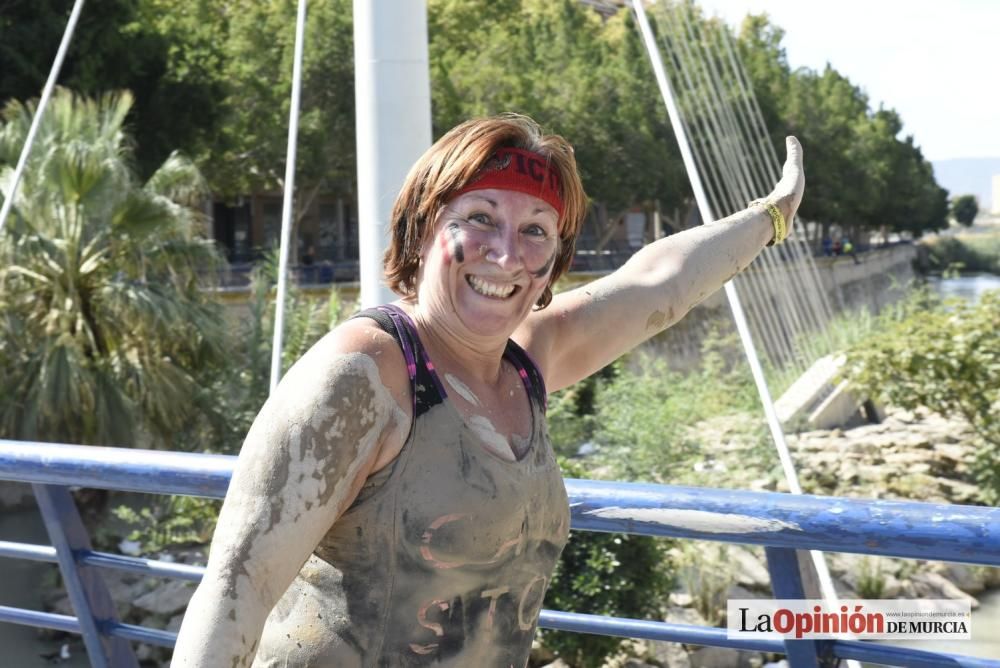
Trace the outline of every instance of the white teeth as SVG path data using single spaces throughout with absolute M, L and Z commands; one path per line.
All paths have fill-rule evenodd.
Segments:
M 509 297 L 516 289 L 516 285 L 506 284 L 497 284 L 485 281 L 481 278 L 469 275 L 467 279 L 470 285 L 476 292 L 485 296 L 503 298 Z

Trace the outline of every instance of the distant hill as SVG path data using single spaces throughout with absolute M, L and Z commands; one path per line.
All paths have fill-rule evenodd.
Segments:
M 994 204 L 992 200 L 992 176 L 1000 173 L 1000 157 L 993 158 L 973 158 L 938 160 L 932 162 L 936 180 L 943 187 L 949 190 L 949 197 L 965 194 L 972 194 L 978 196 L 981 210 L 989 211 Z M 995 204 L 1000 207 L 1000 202 Z

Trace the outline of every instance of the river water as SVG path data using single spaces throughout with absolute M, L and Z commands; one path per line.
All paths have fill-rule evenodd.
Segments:
M 991 290 L 1000 290 L 1000 276 L 989 274 L 971 274 L 954 278 L 943 278 L 936 277 L 929 279 L 932 286 L 943 297 L 959 297 L 975 301 L 984 292 Z

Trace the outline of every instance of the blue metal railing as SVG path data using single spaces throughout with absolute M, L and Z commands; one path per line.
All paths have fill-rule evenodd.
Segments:
M 809 549 L 1000 566 L 1000 508 L 840 498 L 599 481 L 567 480 L 574 529 L 732 542 L 765 546 L 773 591 L 778 598 L 804 598 L 804 588 L 795 551 Z M 138 666 L 128 640 L 172 648 L 177 634 L 120 623 L 97 569 L 112 568 L 159 576 L 199 581 L 204 568 L 103 553 L 92 550 L 66 485 L 126 491 L 224 498 L 236 457 L 0 440 L 0 479 L 32 483 L 54 546 L 40 546 L 0 541 L 0 556 L 59 563 L 77 617 L 0 606 L 0 620 L 83 634 L 93 667 Z M 1000 667 L 999 661 L 853 641 L 799 641 L 728 639 L 726 629 L 543 610 L 539 625 L 552 629 L 787 654 L 792 667 L 816 666 L 835 657 L 891 665 L 930 667 Z

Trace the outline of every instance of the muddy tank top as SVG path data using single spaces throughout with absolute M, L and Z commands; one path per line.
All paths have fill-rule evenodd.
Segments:
M 566 492 L 548 439 L 544 417 L 545 393 L 542 377 L 527 354 L 510 340 L 504 358 L 518 370 L 530 399 L 532 420 L 530 443 L 520 460 L 506 461 L 488 451 L 448 398 L 407 314 L 394 306 L 384 306 L 357 314 L 372 319 L 398 340 L 408 367 L 414 401 L 412 430 L 396 461 L 367 480 L 357 499 L 328 532 L 267 620 L 254 667 L 424 667 L 522 668 L 526 665 L 548 581 L 568 537 L 569 513 Z

